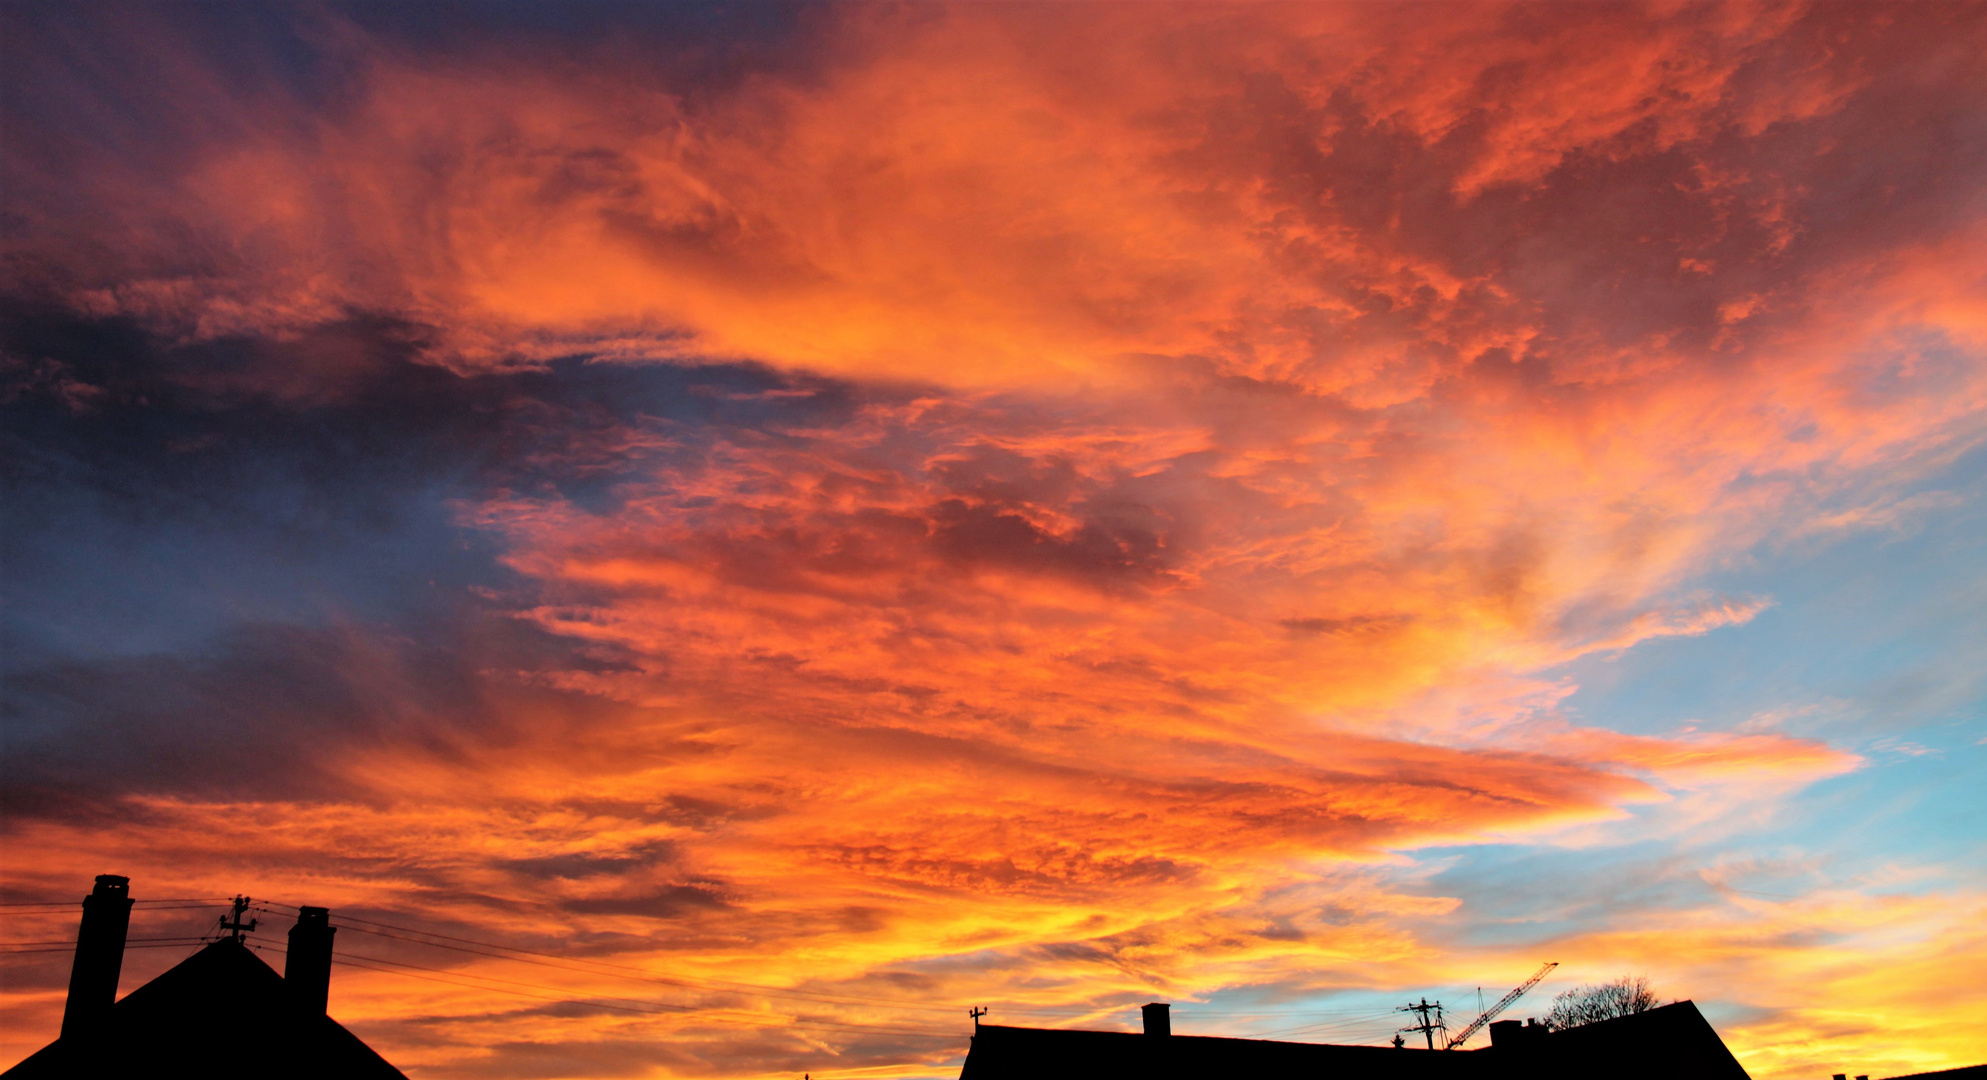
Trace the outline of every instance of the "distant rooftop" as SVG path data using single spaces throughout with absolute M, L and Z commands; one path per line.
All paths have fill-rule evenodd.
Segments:
M 1511 1023 L 1493 1025 L 1493 1045 L 1478 1050 L 1444 1050 L 1301 1043 L 1185 1035 L 983 1026 L 976 1033 L 959 1080 L 1069 1080 L 1107 1078 L 1319 1077 L 1334 1080 L 1419 1080 L 1423 1078 L 1525 1078 L 1529 1080 L 1567 1080 L 1604 1076 L 1614 1080 L 1750 1080 L 1747 1074 L 1694 1004 L 1688 1001 L 1557 1032 Z

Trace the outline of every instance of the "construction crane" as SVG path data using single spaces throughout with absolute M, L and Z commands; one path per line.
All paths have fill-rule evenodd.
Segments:
M 1507 994 L 1446 1043 L 1444 1049 L 1453 1050 L 1460 1046 L 1508 1007 L 1543 980 L 1549 972 L 1558 966 L 1557 962 L 1547 962 L 1534 975 Z

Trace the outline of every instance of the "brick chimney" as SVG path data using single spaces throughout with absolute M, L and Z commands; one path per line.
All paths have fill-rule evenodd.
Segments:
M 114 875 L 98 875 L 92 893 L 84 899 L 60 1039 L 75 1045 L 90 1043 L 115 1002 L 132 905 L 128 878 Z
M 329 925 L 328 908 L 307 906 L 300 908 L 297 923 L 289 932 L 285 979 L 297 1000 L 312 1014 L 326 1014 L 335 928 Z
M 1170 1036 L 1170 1005 L 1165 1003 L 1152 1003 L 1142 1006 L 1144 1033 L 1149 1036 Z

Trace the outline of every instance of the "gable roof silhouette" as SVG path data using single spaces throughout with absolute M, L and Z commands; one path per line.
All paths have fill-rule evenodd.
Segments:
M 89 1052 L 58 1039 L 0 1075 L 8 1080 L 29 1080 L 117 1072 L 132 1075 L 278 1075 L 306 1080 L 406 1080 L 404 1075 L 344 1027 L 303 1002 L 279 974 L 237 940 L 223 939 L 207 946 L 114 1004 L 98 1044 Z
M 1420 1080 L 1424 1078 L 1562 1080 L 1603 1076 L 1620 1080 L 1750 1080 L 1743 1069 L 1693 1003 L 1684 1001 L 1645 1012 L 1556 1032 L 1532 1027 L 1480 1050 L 1454 1051 L 1282 1042 L 1246 1039 L 982 1025 L 976 1033 L 959 1080 L 1108 1080 L 1115 1077 L 1174 1080 L 1206 1078 L 1311 1076 L 1331 1080 Z
M 1528 1045 L 1522 1039 L 1518 1044 L 1539 1076 L 1606 1076 L 1628 1080 L 1686 1080 L 1748 1080 L 1748 1075 L 1693 1002 L 1683 1001 L 1638 1013 L 1539 1035 Z

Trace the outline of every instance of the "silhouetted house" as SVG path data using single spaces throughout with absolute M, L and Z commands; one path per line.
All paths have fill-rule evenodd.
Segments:
M 1610 1076 L 1631 1080 L 1663 1080 L 1691 1078 L 1749 1080 L 1746 1072 L 1692 1002 L 1684 1001 L 1635 1014 L 1555 1031 L 1512 1021 L 1491 1024 L 1492 1046 L 1477 1052 L 1495 1058 L 1505 1054 L 1523 1073 L 1540 1077 Z
M 1172 1035 L 1165 1006 L 1147 1006 L 1145 1034 L 982 1025 L 977 1029 L 959 1080 L 1107 1080 L 1111 1078 L 1319 1078 L 1323 1080 L 1417 1080 L 1421 1078 L 1565 1080 L 1605 1077 L 1614 1080 L 1749 1080 L 1748 1076 L 1692 1002 L 1685 1001 L 1633 1015 L 1556 1032 L 1511 1021 L 1491 1025 L 1492 1046 L 1474 1050 L 1435 1050 Z
M 406 1080 L 403 1074 L 325 1013 L 334 931 L 325 908 L 304 908 L 290 933 L 285 975 L 279 975 L 235 936 L 214 942 L 122 999 L 115 999 L 131 905 L 127 878 L 104 875 L 85 902 L 60 1038 L 0 1075 L 8 1080 L 96 1076 L 276 1076 L 330 1080 Z

